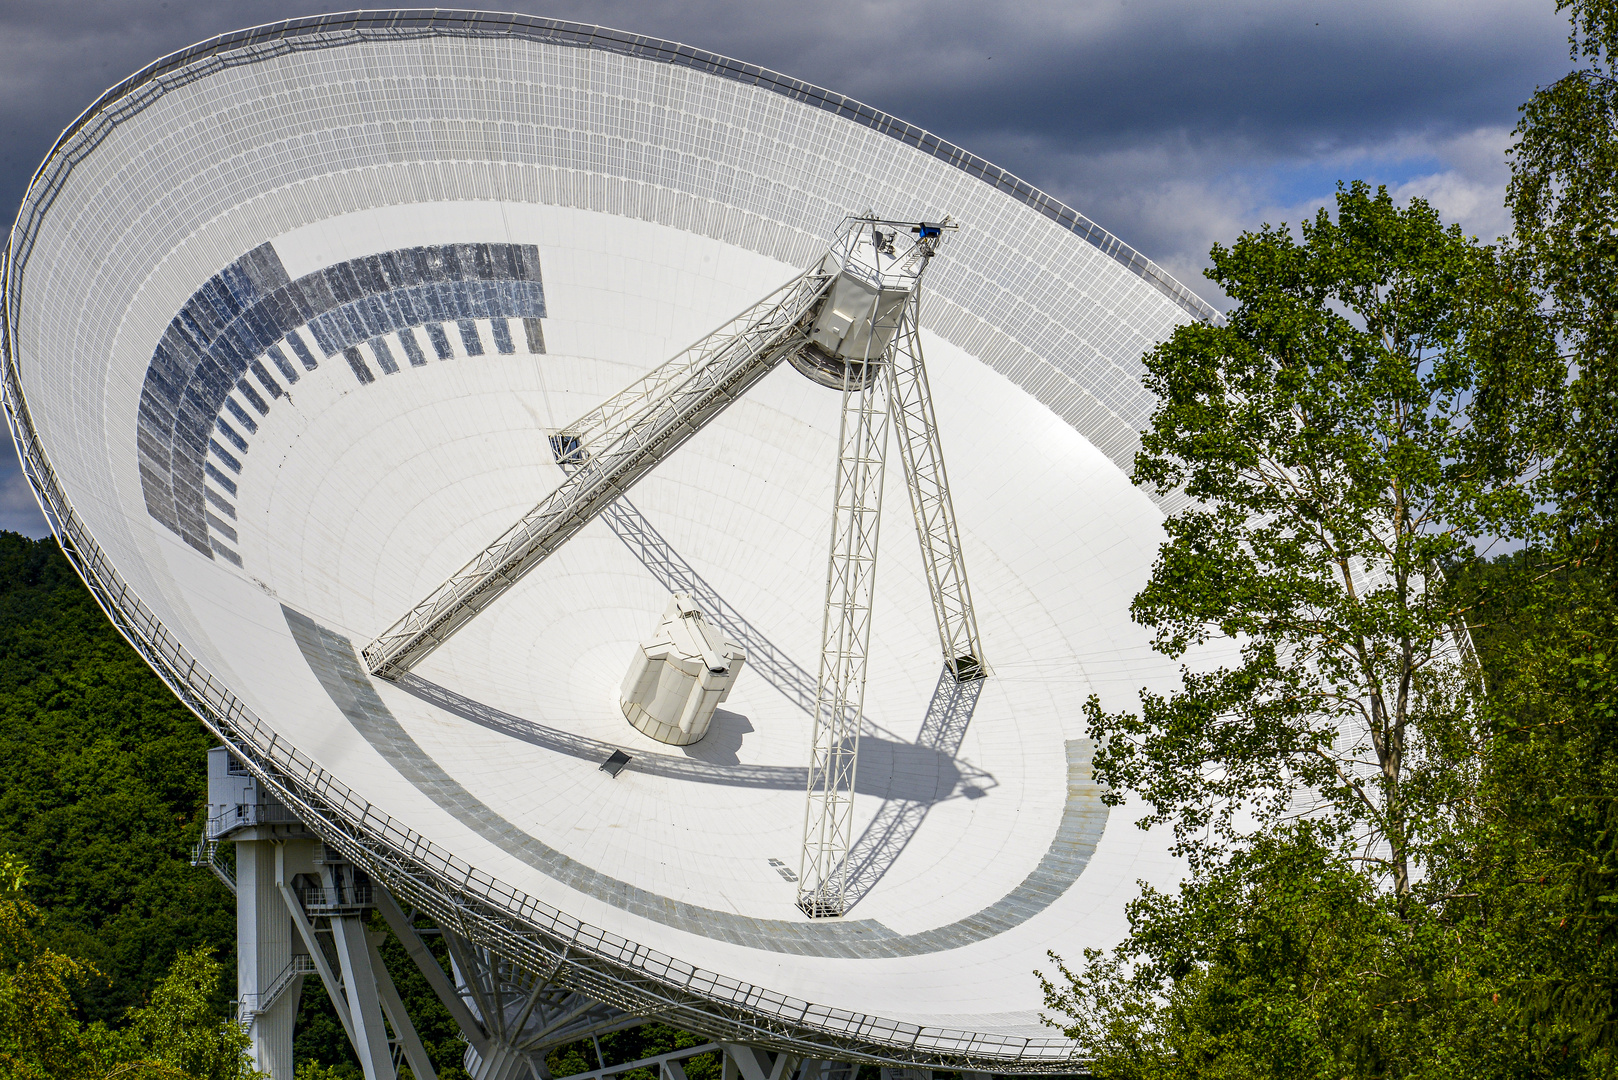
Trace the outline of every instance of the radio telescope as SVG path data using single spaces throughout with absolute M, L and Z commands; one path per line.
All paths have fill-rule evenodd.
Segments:
M 1082 700 L 1176 681 L 1127 612 L 1158 547 L 1164 510 L 1126 479 L 1149 406 L 1138 357 L 1180 323 L 1214 313 L 1152 263 L 1062 204 L 959 148 L 848 98 L 713 54 L 613 30 L 513 15 L 395 10 L 296 20 L 224 35 L 159 60 L 106 93 L 64 133 L 34 178 L 5 252 L 3 400 L 24 467 L 60 543 L 118 628 L 223 743 L 210 760 L 210 821 L 198 853 L 237 891 L 239 1003 L 260 1069 L 290 1078 L 292 1024 L 305 977 L 323 979 L 368 1078 L 434 1073 L 365 922 L 380 912 L 462 1028 L 474 1077 L 544 1079 L 547 1050 L 657 1018 L 713 1040 L 644 1064 L 675 1080 L 691 1054 L 720 1050 L 728 1078 L 845 1077 L 854 1064 L 1004 1073 L 1074 1071 L 1083 1051 L 1040 1022 L 1037 966 L 1121 938 L 1136 882 L 1176 880 L 1165 837 L 1104 806 L 1090 773 Z M 213 856 L 222 842 L 237 844 L 233 876 Z

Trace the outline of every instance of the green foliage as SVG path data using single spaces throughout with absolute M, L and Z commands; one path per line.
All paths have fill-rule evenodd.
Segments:
M 98 1053 L 81 1028 L 72 999 L 72 990 L 100 974 L 91 967 L 41 945 L 37 932 L 41 913 L 22 894 L 22 883 L 26 877 L 26 865 L 8 855 L 4 859 L 5 886 L 0 895 L 0 1075 L 10 1080 L 61 1080 L 100 1075 Z
M 91 1025 L 84 1030 L 92 1052 L 112 1061 L 129 1046 L 121 1028 L 129 1010 L 149 1000 L 177 954 L 200 948 L 223 959 L 211 1007 L 223 1016 L 234 984 L 234 900 L 207 870 L 189 866 L 189 846 L 198 834 L 206 795 L 205 753 L 212 741 L 195 717 L 181 707 L 107 621 L 52 540 L 36 541 L 0 531 L 0 849 L 17 853 L 0 871 L 0 878 L 13 879 L 27 864 L 26 885 L 43 901 L 30 917 L 30 932 L 40 947 L 78 967 L 63 981 Z M 317 980 L 305 989 L 300 1036 L 335 1031 L 335 1044 L 315 1042 L 314 1058 L 327 1065 L 352 1060 L 339 1024 Z M 453 1056 L 444 1080 L 454 1080 L 459 1054 Z M 77 1016 L 69 1009 L 53 1014 L 64 1023 Z M 70 1077 L 61 1065 L 48 1074 Z
M 1532 478 L 1558 442 L 1557 402 L 1564 369 L 1535 303 L 1499 253 L 1449 227 L 1419 198 L 1401 210 L 1385 192 L 1357 183 L 1338 192 L 1336 221 L 1323 210 L 1296 241 L 1286 229 L 1267 227 L 1213 250 L 1210 276 L 1239 303 L 1226 325 L 1185 325 L 1146 357 L 1147 384 L 1159 399 L 1136 463 L 1135 479 L 1166 494 L 1182 488 L 1196 502 L 1164 523 L 1169 538 L 1132 610 L 1164 654 L 1176 657 L 1216 639 L 1227 644 L 1220 667 L 1187 668 L 1180 693 L 1143 693 L 1141 714 L 1104 712 L 1094 697 L 1087 706 L 1098 775 L 1117 803 L 1130 788 L 1151 801 L 1154 821 L 1173 820 L 1184 852 L 1200 865 L 1237 843 L 1237 815 L 1256 815 L 1261 824 L 1283 819 L 1300 789 L 1323 797 L 1316 821 L 1332 835 L 1361 841 L 1360 855 L 1404 895 L 1413 869 L 1453 821 L 1467 788 L 1465 763 L 1474 749 L 1472 689 L 1450 643 L 1458 614 L 1441 589 L 1427 587 L 1437 569 L 1469 555 L 1468 536 L 1521 532 L 1534 514 Z
M 220 965 L 200 949 L 179 955 L 147 1004 L 129 1011 L 127 1025 L 117 1030 L 99 1022 L 82 1026 L 71 993 L 77 986 L 104 977 L 91 966 L 55 952 L 42 943 L 36 931 L 43 914 L 22 895 L 26 866 L 8 855 L 3 866 L 7 883 L 0 894 L 0 1076 L 8 1080 L 247 1080 L 259 1078 L 245 1057 L 249 1038 L 241 1026 L 218 1015 L 210 1004 L 220 978 Z
M 234 980 L 234 918 L 232 898 L 208 871 L 188 865 L 206 797 L 205 752 L 211 741 L 197 719 L 184 709 L 113 629 L 53 543 L 0 532 L 0 843 L 30 866 L 30 890 L 41 899 L 40 939 L 63 954 L 82 958 L 108 976 L 75 986 L 75 993 L 88 1019 L 115 1024 L 156 985 L 177 953 L 201 946 L 228 958 L 224 987 Z M 226 993 L 222 988 L 216 1007 L 223 1010 Z
M 1618 605 L 1605 577 L 1567 566 L 1548 553 L 1527 552 L 1472 573 L 1480 601 L 1474 634 L 1489 683 L 1487 768 L 1480 794 L 1482 824 L 1451 874 L 1455 883 L 1490 898 L 1490 913 L 1515 962 L 1516 978 L 1506 989 L 1517 1009 L 1516 1021 L 1545 1059 L 1576 1061 L 1593 1076 L 1618 1068 L 1618 704 Z
M 221 1020 L 212 1005 L 221 981 L 221 965 L 208 954 L 205 946 L 178 954 L 167 975 L 154 990 L 148 1004 L 130 1010 L 125 1035 L 145 1058 L 166 1064 L 191 1080 L 252 1080 L 260 1075 L 253 1070 L 248 1056 L 249 1036 L 240 1024 Z
M 1096 1050 L 1098 1075 L 1113 1077 L 1356 1076 L 1588 1077 L 1618 1072 L 1618 670 L 1618 605 L 1604 577 L 1555 562 L 1549 553 L 1528 551 L 1461 568 L 1445 584 L 1450 596 L 1467 598 L 1472 636 L 1489 692 L 1479 703 L 1479 769 L 1465 826 L 1439 847 L 1404 907 L 1345 857 L 1331 835 L 1303 822 L 1259 834 L 1221 863 L 1208 865 L 1172 896 L 1147 891 L 1130 909 L 1131 934 L 1119 951 L 1060 966 L 1046 980 L 1047 1005 L 1071 1034 Z
M 1239 304 L 1226 326 L 1186 326 L 1146 358 L 1158 405 L 1137 462 L 1136 480 L 1190 495 L 1133 610 L 1165 654 L 1190 659 L 1179 693 L 1143 696 L 1140 716 L 1087 707 L 1102 781 L 1146 795 L 1156 820 L 1173 820 L 1194 872 L 1174 896 L 1147 890 L 1130 909 L 1131 934 L 1117 950 L 1043 976 L 1048 1006 L 1097 1056 L 1096 1073 L 1111 1077 L 1607 1076 L 1618 1064 L 1618 731 L 1613 703 L 1618 627 L 1610 581 L 1546 554 L 1524 553 L 1483 564 L 1472 552 L 1476 535 L 1591 537 L 1596 503 L 1547 507 L 1542 498 L 1574 490 L 1563 471 L 1568 400 L 1577 424 L 1591 419 L 1585 403 L 1565 394 L 1566 369 L 1521 259 L 1464 237 L 1417 199 L 1404 209 L 1359 183 L 1339 191 L 1336 220 L 1322 213 L 1295 238 L 1270 227 L 1213 251 L 1213 276 Z M 1469 660 L 1452 646 L 1463 623 L 1476 647 Z
M 1490 677 L 1493 735 L 1485 796 L 1491 824 L 1476 853 L 1479 875 L 1510 901 L 1511 931 L 1530 960 L 1518 994 L 1521 1020 L 1543 1052 L 1587 1063 L 1592 1074 L 1618 1072 L 1618 734 L 1614 658 L 1618 656 L 1618 467 L 1618 69 L 1618 4 L 1610 0 L 1558 0 L 1571 17 L 1570 53 L 1578 69 L 1536 93 L 1522 109 L 1508 198 L 1520 242 L 1575 368 L 1567 393 L 1568 446 L 1550 476 L 1558 513 L 1550 549 L 1494 574 L 1519 583 L 1493 590 L 1498 622 L 1510 629 L 1485 637 L 1482 648 Z M 1602 570 L 1598 577 L 1579 569 L 1591 560 Z
M 347 1070 L 334 1066 L 330 1067 L 321 1065 L 312 1060 L 306 1060 L 299 1063 L 295 1072 L 295 1080 L 349 1080 L 351 1073 Z
M 1510 1005 L 1498 996 L 1495 941 L 1468 912 L 1417 907 L 1407 912 L 1307 824 L 1259 837 L 1231 860 L 1168 896 L 1148 889 L 1130 910 L 1133 931 L 1128 949 L 1108 956 L 1091 949 L 1078 971 L 1057 962 L 1056 979 L 1043 978 L 1047 1008 L 1074 1018 L 1065 1032 L 1096 1050 L 1096 1075 L 1121 1078 L 1220 1077 L 1451 1077 L 1509 1075 L 1526 1058 L 1526 1038 L 1507 1021 Z
M 1539 91 L 1522 107 L 1508 199 L 1521 245 L 1533 268 L 1533 281 L 1545 291 L 1558 330 L 1571 349 L 1577 372 L 1567 393 L 1569 445 L 1553 476 L 1563 543 L 1572 545 L 1574 557 L 1594 556 L 1610 566 L 1618 532 L 1618 349 L 1618 122 L 1618 81 L 1613 64 L 1618 52 L 1618 4 L 1611 0 L 1558 0 L 1557 9 L 1572 11 L 1571 54 L 1582 67 Z

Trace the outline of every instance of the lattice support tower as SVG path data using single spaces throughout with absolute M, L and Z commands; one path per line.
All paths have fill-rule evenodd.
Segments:
M 797 905 L 812 918 L 840 916 L 846 908 L 846 857 L 852 842 L 854 785 L 857 766 L 859 730 L 865 695 L 889 420 L 888 396 L 889 366 L 879 356 L 875 376 L 859 386 L 845 374 L 827 584 Z
M 890 408 L 908 489 L 946 669 L 959 681 L 982 678 L 988 674 L 972 603 L 957 523 L 952 503 L 919 334 L 919 289 L 910 295 L 908 316 L 902 321 L 894 346 L 891 367 Z

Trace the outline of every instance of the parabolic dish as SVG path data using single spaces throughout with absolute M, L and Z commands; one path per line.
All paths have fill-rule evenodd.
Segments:
M 1073 1047 L 1038 1020 L 1037 966 L 1118 940 L 1137 880 L 1173 881 L 1165 837 L 1136 830 L 1131 806 L 1108 812 L 1091 780 L 1081 703 L 1093 691 L 1114 702 L 1177 678 L 1127 615 L 1159 544 L 1163 510 L 1125 478 L 1152 400 L 1139 383 L 1141 353 L 1208 307 L 1117 239 L 1011 175 L 894 118 L 801 82 L 678 45 L 575 24 L 503 15 L 392 11 L 300 20 L 223 36 L 161 60 L 110 91 L 65 133 L 34 180 L 7 249 L 4 399 L 23 460 L 57 536 L 113 618 L 166 681 L 309 824 L 398 894 L 533 966 L 559 959 L 579 989 L 716 1035 L 813 1052 L 1004 1071 L 1063 1067 Z M 561 480 L 545 436 L 811 264 L 847 215 L 869 210 L 893 219 L 958 221 L 923 284 L 923 338 L 990 677 L 970 718 L 948 714 L 929 600 L 902 490 L 891 475 L 855 808 L 855 905 L 843 919 L 809 920 L 793 906 L 824 588 L 839 396 L 783 365 L 404 681 L 371 680 L 355 653 Z M 669 747 L 631 729 L 615 696 L 632 655 L 676 590 L 689 591 L 748 653 L 747 667 L 701 743 Z M 634 759 L 616 779 L 597 767 L 615 747 Z

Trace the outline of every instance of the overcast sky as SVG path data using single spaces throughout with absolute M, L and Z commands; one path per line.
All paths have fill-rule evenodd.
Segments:
M 1400 196 L 1422 195 L 1469 231 L 1490 239 L 1508 228 L 1501 206 L 1510 136 L 1521 101 L 1568 70 L 1567 24 L 1551 0 L 1081 0 L 996 3 L 991 0 L 667 0 L 660 2 L 555 0 L 493 7 L 607 25 L 719 52 L 828 87 L 920 125 L 1022 176 L 1122 237 L 1217 305 L 1223 298 L 1200 274 L 1209 247 L 1265 222 L 1295 222 L 1329 200 L 1338 180 L 1361 178 L 1388 185 Z M 154 58 L 222 31 L 337 8 L 264 0 L 0 0 L 0 207 L 11 222 L 31 174 L 61 129 L 102 91 Z M 0 526 L 41 537 L 48 531 L 14 462 L 0 470 Z

